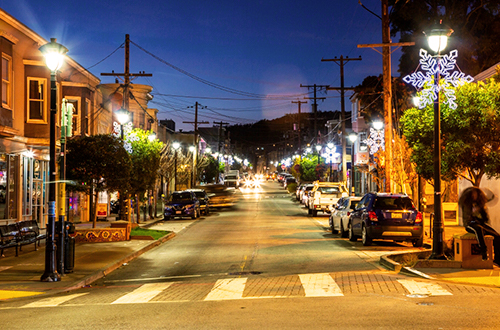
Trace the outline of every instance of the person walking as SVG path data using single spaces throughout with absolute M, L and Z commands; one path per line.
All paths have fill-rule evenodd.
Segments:
M 463 224 L 467 232 L 475 234 L 481 251 L 482 260 L 488 260 L 488 254 L 487 247 L 485 242 L 484 235 L 490 235 L 494 237 L 493 248 L 494 246 L 494 263 L 500 266 L 500 235 L 488 224 L 489 220 L 486 204 L 489 201 L 483 191 L 477 187 L 470 187 L 465 189 L 459 199 L 459 204 L 462 210 Z

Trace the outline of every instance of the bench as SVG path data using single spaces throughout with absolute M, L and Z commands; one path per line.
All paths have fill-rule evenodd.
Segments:
M 37 241 L 40 246 L 40 240 L 46 238 L 46 235 L 40 234 L 40 231 L 37 222 L 33 220 L 27 220 L 9 224 L 0 226 L 0 254 L 2 257 L 4 256 L 3 251 L 7 248 L 15 247 L 16 251 L 16 257 L 18 256 L 18 252 L 23 245 L 34 243 L 36 252 L 37 248 Z

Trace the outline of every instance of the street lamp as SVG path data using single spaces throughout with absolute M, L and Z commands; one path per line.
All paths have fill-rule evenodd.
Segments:
M 124 140 L 124 130 L 123 126 L 130 121 L 130 112 L 123 108 L 118 109 L 115 114 L 118 121 L 120 123 L 121 139 Z
M 379 120 L 376 120 L 372 122 L 373 128 L 376 130 L 380 130 L 384 127 L 384 123 L 383 122 Z
M 174 170 L 174 178 L 175 182 L 174 186 L 174 190 L 177 191 L 177 154 L 178 150 L 180 147 L 180 143 L 178 142 L 174 142 L 172 145 L 175 151 L 175 155 Z
M 55 252 L 56 248 L 54 239 L 55 233 L 56 201 L 56 128 L 57 102 L 57 94 L 56 75 L 64 61 L 65 55 L 69 50 L 62 45 L 57 43 L 55 38 L 51 38 L 51 42 L 40 47 L 39 49 L 44 56 L 46 64 L 51 72 L 50 117 L 50 133 L 49 154 L 50 158 L 49 163 L 49 184 L 48 219 L 45 258 L 45 270 L 41 277 L 41 281 L 46 282 L 51 282 L 60 281 L 60 276 L 57 272 L 56 267 L 56 257 Z
M 354 180 L 355 171 L 354 166 L 354 144 L 356 141 L 358 136 L 356 133 L 352 132 L 351 132 L 348 137 L 351 142 L 351 181 L 351 192 L 353 195 L 355 191 Z
M 446 260 L 444 253 L 444 232 L 442 214 L 441 183 L 441 159 L 440 104 L 439 86 L 440 74 L 440 60 L 439 62 L 440 52 L 446 47 L 448 38 L 454 30 L 445 27 L 440 23 L 432 27 L 430 32 L 426 33 L 428 40 L 429 47 L 435 52 L 438 59 L 438 64 L 436 72 L 434 76 L 434 85 L 437 92 L 434 101 L 434 154 L 433 158 L 434 168 L 434 209 L 433 232 L 433 238 L 432 253 L 429 259 Z

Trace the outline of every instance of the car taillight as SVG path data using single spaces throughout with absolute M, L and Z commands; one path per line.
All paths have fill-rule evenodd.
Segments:
M 422 214 L 421 212 L 417 212 L 415 223 L 421 223 L 423 220 Z
M 370 211 L 368 214 L 369 220 L 372 221 L 378 221 L 378 218 L 375 212 L 374 211 Z
M 347 212 L 347 216 L 350 216 L 350 212 Z

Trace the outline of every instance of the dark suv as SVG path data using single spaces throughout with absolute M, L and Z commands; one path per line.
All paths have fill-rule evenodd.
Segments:
M 165 206 L 164 215 L 165 220 L 176 217 L 190 217 L 193 219 L 200 217 L 200 203 L 195 195 L 195 193 L 191 191 L 174 191 L 170 196 Z
M 349 219 L 349 239 L 355 242 L 360 235 L 364 246 L 371 245 L 373 239 L 381 239 L 397 241 L 411 241 L 415 247 L 421 247 L 423 244 L 423 218 L 421 213 L 416 210 L 412 201 L 407 195 L 401 194 L 379 193 L 369 193 L 364 196 L 351 213 Z

